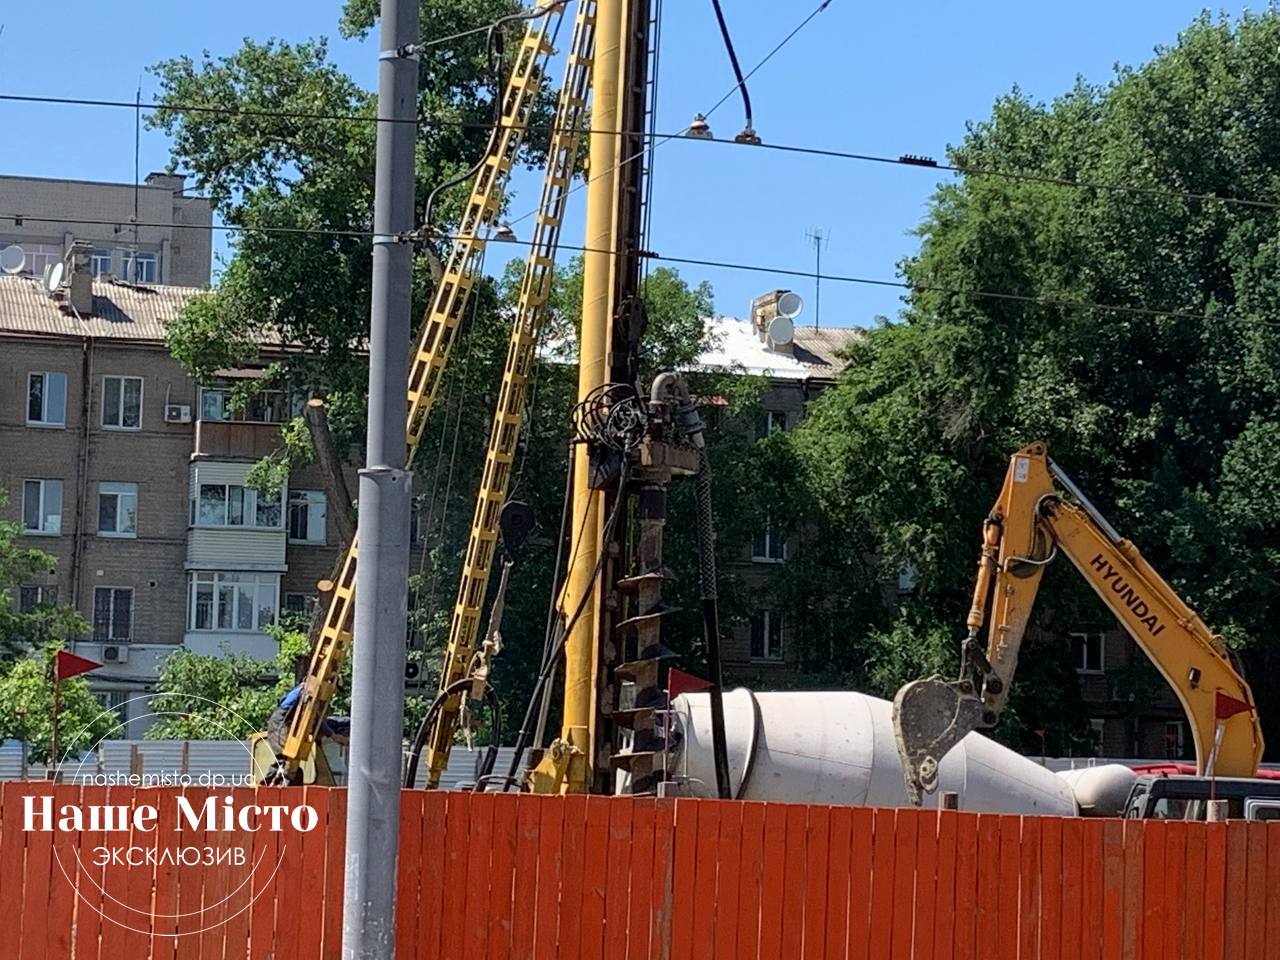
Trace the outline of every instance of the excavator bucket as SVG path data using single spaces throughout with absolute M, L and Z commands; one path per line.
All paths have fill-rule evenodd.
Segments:
M 894 698 L 892 715 L 896 742 L 902 763 L 907 790 L 911 802 L 917 806 L 922 803 L 924 794 L 934 792 L 938 784 L 939 767 L 943 757 L 962 739 L 980 724 L 983 711 L 982 702 L 957 683 L 931 678 L 911 682 L 900 688 Z

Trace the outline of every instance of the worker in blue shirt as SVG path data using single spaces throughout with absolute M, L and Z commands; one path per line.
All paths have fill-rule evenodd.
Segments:
M 300 702 L 304 685 L 299 683 L 281 698 L 267 725 L 268 740 L 273 751 L 277 756 L 281 753 L 291 725 L 294 712 Z M 341 745 L 347 745 L 349 741 L 350 722 L 349 718 L 335 717 L 327 717 L 321 722 L 317 736 L 318 740 L 327 737 Z

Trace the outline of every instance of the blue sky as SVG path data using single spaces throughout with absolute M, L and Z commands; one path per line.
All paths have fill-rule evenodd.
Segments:
M 1049 99 L 1069 88 L 1078 75 L 1099 83 L 1111 78 L 1114 65 L 1143 63 L 1157 45 L 1171 43 L 1203 6 L 1190 0 L 1077 0 L 1069 5 L 989 0 L 979 4 L 926 0 L 908 4 L 836 0 L 750 81 L 757 130 L 765 140 L 889 156 L 912 153 L 942 158 L 947 144 L 961 140 L 967 121 L 985 118 L 994 99 L 1016 84 L 1035 98 Z M 788 155 L 698 142 L 671 141 L 656 151 L 652 249 L 665 255 L 811 270 L 814 253 L 804 234 L 813 227 L 829 233 L 822 272 L 893 280 L 896 262 L 917 247 L 911 234 L 939 177 L 935 171 Z M 130 100 L 141 77 L 144 100 L 156 89 L 144 67 L 171 56 L 231 53 L 244 37 L 296 39 L 329 36 L 333 59 L 371 88 L 376 74 L 374 43 L 341 40 L 336 33 L 339 0 L 222 1 L 179 5 L 142 0 L 125 5 L 66 0 L 55 7 L 18 3 L 0 11 L 0 93 Z M 130 110 L 0 103 L 0 173 L 132 182 L 134 169 L 134 119 Z M 665 2 L 658 129 L 674 131 L 719 100 L 733 82 L 709 2 Z M 816 6 L 816 0 L 785 5 L 754 0 L 722 0 L 744 69 L 748 69 Z M 743 315 L 752 296 L 775 287 L 795 288 L 809 303 L 801 322 L 813 322 L 813 281 L 712 268 L 684 267 L 686 279 L 711 281 L 721 313 Z M 826 281 L 822 289 L 822 325 L 852 327 L 899 310 L 898 291 Z M 743 125 L 739 101 L 734 97 L 710 118 L 716 136 L 732 137 Z M 142 172 L 164 167 L 169 150 L 162 134 L 143 131 Z M 528 212 L 538 201 L 537 172 L 516 177 L 512 216 Z M 581 243 L 582 191 L 576 193 L 563 236 L 565 243 Z M 1221 7 L 1234 16 L 1246 5 L 1234 2 Z

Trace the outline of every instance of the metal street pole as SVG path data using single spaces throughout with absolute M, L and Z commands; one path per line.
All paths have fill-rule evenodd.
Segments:
M 377 115 L 401 121 L 377 124 L 366 466 L 359 478 L 359 565 L 357 570 L 343 928 L 343 960 L 391 960 L 394 956 L 395 881 L 398 850 L 411 477 L 406 468 L 406 396 L 411 330 L 412 245 L 399 238 L 413 228 L 415 138 L 418 83 L 417 59 L 406 49 L 419 40 L 419 0 L 382 0 Z

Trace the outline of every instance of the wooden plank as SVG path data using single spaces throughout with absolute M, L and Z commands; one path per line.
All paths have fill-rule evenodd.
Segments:
M 670 957 L 673 926 L 674 870 L 674 836 L 675 802 L 669 799 L 656 800 L 654 823 L 654 905 L 650 938 L 651 947 L 648 955 L 656 960 L 666 960 Z
M 825 913 L 826 919 L 824 960 L 845 960 L 848 943 L 847 934 L 848 926 L 852 812 L 849 807 L 832 807 L 829 816 L 829 842 Z
M 1042 913 L 1041 843 L 1042 825 L 1047 824 L 1047 818 L 1027 816 L 1023 817 L 1019 868 L 1021 879 L 1019 891 L 1017 927 L 1018 931 L 1017 949 L 1021 957 L 1033 959 L 1037 955 Z
M 764 811 L 764 840 L 762 864 L 762 888 L 759 951 L 760 958 L 781 957 L 785 955 L 782 948 L 783 898 L 784 871 L 786 854 L 786 812 L 783 804 L 766 804 Z
M 403 790 L 400 795 L 399 840 L 396 887 L 395 953 L 397 957 L 411 957 L 418 938 L 418 922 L 425 913 L 424 906 L 419 901 L 419 891 L 416 880 L 425 867 L 422 843 L 422 823 L 425 791 Z M 329 890 L 326 873 L 325 891 Z
M 1085 837 L 1084 820 L 1072 817 L 1062 820 L 1061 897 L 1062 935 L 1060 956 L 1065 960 L 1072 960 L 1083 956 L 1082 934 L 1086 926 L 1096 929 L 1098 925 L 1096 921 L 1090 923 L 1088 918 L 1098 916 L 1084 913 L 1083 900 L 1085 865 L 1084 841 Z
M 224 956 L 240 959 L 248 956 L 253 875 L 254 840 L 261 831 L 242 830 L 237 823 L 235 830 L 221 836 L 214 846 L 232 855 L 232 863 L 214 868 L 227 870 L 228 879 L 224 933 Z M 237 804 L 247 805 L 255 802 L 253 789 L 240 788 L 235 791 Z M 322 820 L 312 831 L 327 837 L 327 824 Z M 172 793 L 167 793 L 167 802 L 173 802 Z M 158 841 L 163 845 L 165 841 L 161 837 Z M 320 956 L 318 949 L 314 956 Z M 323 870 L 323 852 L 321 858 Z
M 564 806 L 562 827 L 563 859 L 561 863 L 561 884 L 559 941 L 560 957 L 570 960 L 578 955 L 581 944 L 582 924 L 581 906 L 582 902 L 586 845 L 586 795 L 570 795 L 563 797 L 560 802 Z
M 147 917 L 153 872 L 112 861 L 106 868 L 104 876 L 106 895 L 104 903 L 108 920 L 104 928 L 101 951 L 104 957 L 122 957 L 145 956 L 148 948 L 150 929 Z M 124 788 L 112 794 L 110 802 L 135 808 L 142 803 L 154 803 L 155 788 Z M 138 835 L 131 828 L 128 832 L 106 833 L 105 845 L 125 856 Z M 211 921 L 202 913 L 192 918 L 194 930 L 206 926 Z M 196 873 L 207 882 L 208 869 L 200 865 L 184 868 Z M 192 846 L 203 849 L 202 841 L 189 841 Z M 198 940 L 203 937 L 194 935 L 187 939 Z M 203 838 L 203 833 L 196 833 L 196 837 Z
M 1016 939 L 1016 926 L 1012 932 L 1000 928 L 999 900 L 1001 895 L 1000 884 L 1000 817 L 993 813 L 978 816 L 977 880 L 976 887 L 976 941 L 977 955 L 984 960 L 994 957 L 996 953 L 994 941 L 1007 935 Z
M 693 871 L 693 894 L 691 906 L 691 956 L 699 959 L 712 957 L 715 948 L 716 908 L 715 901 L 721 812 L 724 805 L 718 800 L 693 800 L 697 807 L 697 833 Z
M 1078 924 L 1081 943 L 1080 960 L 1101 960 L 1104 934 L 1103 888 L 1104 872 L 1103 859 L 1104 837 L 1104 822 L 1100 820 L 1074 821 L 1079 824 L 1083 835 L 1083 878 L 1081 894 L 1081 917 L 1090 918 L 1092 922 Z
M 464 944 L 465 924 L 458 920 L 465 917 L 467 868 L 468 864 L 471 805 L 474 795 L 466 792 L 449 792 L 446 799 L 446 820 L 449 828 L 442 838 L 440 849 L 443 854 L 443 884 L 439 957 L 443 960 L 462 960 L 465 955 Z
M 539 818 L 550 798 L 520 795 L 518 804 L 517 829 L 513 890 L 514 908 L 511 957 L 528 958 L 534 955 L 536 920 L 540 908 L 537 903 L 539 858 Z M 435 909 L 435 905 L 428 905 L 425 909 Z M 426 956 L 420 953 L 414 956 Z
M 917 821 L 914 895 L 915 905 L 914 927 L 912 938 L 914 960 L 931 960 L 934 956 L 934 930 L 937 905 L 938 813 L 932 810 L 921 810 Z
M 827 895 L 827 880 L 830 840 L 830 824 L 831 808 L 824 805 L 809 806 L 805 838 L 806 850 L 805 856 L 806 870 L 803 932 L 803 955 L 819 958 L 825 954 Z
M 1177 960 L 1184 955 L 1186 939 L 1184 907 L 1188 882 L 1186 870 L 1186 845 L 1190 829 L 1201 830 L 1200 826 L 1180 821 L 1168 821 L 1166 825 L 1166 835 L 1163 909 L 1164 919 L 1162 960 Z
M 977 923 L 979 820 L 977 814 L 955 813 L 957 835 L 955 887 L 956 891 L 954 915 L 954 955 L 957 960 L 970 960 L 987 954 L 978 952 L 976 936 Z
M 736 956 L 738 929 L 741 921 L 739 913 L 739 894 L 743 883 L 741 854 L 743 803 L 728 802 L 720 805 L 720 839 L 718 847 L 719 861 L 715 899 L 716 913 L 714 957 L 731 960 Z
M 1142 922 L 1140 935 L 1143 955 L 1152 958 L 1161 958 L 1164 954 L 1163 928 L 1166 920 L 1164 908 L 1165 858 L 1168 823 L 1158 820 L 1150 820 L 1143 823 L 1143 872 L 1142 877 L 1143 895 Z
M 324 902 L 322 908 L 323 943 L 322 948 L 322 960 L 342 960 L 342 923 L 345 876 L 345 847 L 347 804 L 347 790 L 333 790 L 329 797 L 329 824 L 325 844 L 324 867 Z M 411 894 L 416 900 L 419 888 L 427 874 L 438 875 L 437 864 L 424 862 L 416 865 Z M 420 844 L 422 831 L 421 812 L 424 803 L 423 796 L 418 794 L 419 821 L 411 826 L 418 832 Z M 407 953 L 400 955 L 406 958 L 414 956 L 412 943 Z M 416 937 L 423 921 L 419 916 L 415 930 Z M 429 862 L 431 854 L 423 852 Z
M 894 823 L 893 896 L 891 913 L 890 956 L 895 960 L 910 960 L 911 955 L 914 919 L 914 894 L 917 841 L 920 817 L 930 815 L 920 809 L 903 809 L 895 810 Z
M 848 916 L 848 960 L 868 960 L 874 848 L 874 811 L 867 808 L 855 808 L 851 814 L 851 833 L 850 878 Z
M 648 876 L 636 883 L 634 892 L 631 882 L 632 865 L 637 848 L 649 839 L 651 852 L 651 838 L 641 837 L 635 834 L 634 827 L 635 816 L 642 801 L 623 799 L 612 802 L 609 809 L 608 840 L 608 870 L 604 919 L 604 956 L 614 958 L 626 958 L 628 946 L 628 917 L 634 894 L 651 882 Z
M 784 876 L 782 895 L 784 906 L 782 920 L 782 942 L 784 956 L 803 956 L 805 890 L 807 875 L 805 860 L 808 807 L 800 804 L 787 804 L 786 809 L 786 842 Z
M 174 957 L 178 960 L 200 960 L 202 935 L 201 929 L 205 924 L 203 909 L 206 872 L 198 866 L 183 864 L 180 868 L 178 895 L 178 908 L 182 929 L 188 932 L 176 939 Z M 181 849 L 204 847 L 206 832 L 202 829 L 192 830 L 186 827 L 182 832 L 175 835 L 174 846 Z M 207 798 L 213 795 L 209 788 L 182 787 L 179 792 L 193 811 L 201 809 Z M 116 955 L 127 956 L 127 954 L 113 954 L 111 950 L 119 948 L 119 944 L 110 939 L 111 925 L 109 918 L 103 929 L 102 948 L 103 960 Z M 286 878 L 281 878 L 276 897 L 271 898 L 277 900 L 288 875 L 286 868 L 281 868 Z M 107 867 L 103 883 L 109 886 L 111 882 L 111 868 Z M 122 802 L 113 787 L 109 803 Z M 278 902 L 272 905 L 278 910 L 284 905 Z M 294 859 L 299 858 L 295 842 Z M 273 951 L 269 956 L 276 957 L 280 951 Z
M 58 830 L 52 835 L 47 928 L 44 956 L 49 960 L 70 960 L 72 945 L 72 929 L 75 904 L 75 890 L 73 885 L 76 877 L 75 851 L 78 837 L 73 833 Z M 65 804 L 81 804 L 81 788 L 73 784 L 56 786 L 53 803 L 55 811 Z
M 696 867 L 698 818 L 700 811 L 697 801 L 686 799 L 676 799 L 675 806 L 674 837 L 672 874 L 671 955 L 674 960 L 691 960 L 694 919 L 694 907 L 692 903 Z
M 1203 937 L 1203 955 L 1206 960 L 1224 960 L 1225 932 L 1223 928 L 1225 912 L 1227 837 L 1226 823 L 1207 823 L 1204 828 L 1206 852 L 1205 859 L 1205 887 Z
M 1144 923 L 1144 895 L 1145 841 L 1147 821 L 1127 820 L 1123 824 L 1124 844 L 1124 919 L 1122 933 L 1122 941 L 1125 960 L 1139 960 L 1143 955 L 1142 950 Z
M 318 827 L 301 835 L 301 876 L 303 903 L 299 911 L 299 927 L 297 935 L 298 956 L 304 960 L 320 956 L 324 928 L 323 915 L 315 899 L 316 893 L 326 890 L 325 878 L 326 841 L 330 824 L 329 797 L 337 792 L 333 787 L 304 787 L 304 802 L 313 808 L 318 819 Z
M 762 803 L 742 803 L 741 852 L 738 891 L 738 927 L 736 933 L 736 956 L 745 960 L 756 960 L 760 946 L 764 847 L 765 807 Z
M 464 956 L 471 958 L 484 957 L 487 951 L 489 916 L 493 901 L 490 892 L 490 862 L 494 795 L 482 792 L 469 794 L 468 832 L 466 850 L 465 896 L 461 916 L 463 923 L 461 943 Z
M 47 906 L 51 888 L 52 872 L 55 868 L 52 863 L 52 841 L 54 829 L 34 830 L 25 833 L 25 858 L 15 876 L 21 877 L 22 901 L 19 913 L 5 918 L 10 923 L 20 918 L 21 927 L 20 946 L 13 955 L 22 960 L 43 960 L 48 929 L 48 917 Z M 53 821 L 56 825 L 58 804 L 52 783 L 24 782 L 18 785 L 25 790 L 26 794 L 35 797 L 51 796 Z M 117 871 L 130 869 L 118 866 Z
M 560 797 L 548 797 L 540 800 L 538 873 L 536 899 L 536 924 L 534 938 L 534 955 L 537 960 L 553 960 L 559 956 L 559 907 L 562 878 L 563 850 L 561 839 L 564 805 Z
M 937 838 L 937 858 L 935 887 L 934 928 L 932 936 L 933 954 L 939 960 L 949 960 L 954 954 L 956 887 L 957 837 L 957 813 L 939 810 L 937 814 L 936 832 Z
M 493 793 L 493 833 L 491 838 L 490 885 L 491 898 L 488 949 L 490 960 L 504 960 L 512 953 L 513 911 L 517 908 L 513 897 L 515 865 L 515 852 L 517 841 L 520 798 L 517 794 Z M 526 911 L 530 906 L 526 900 L 519 908 Z
M 1246 821 L 1227 821 L 1226 858 L 1223 915 L 1224 943 L 1224 957 L 1228 960 L 1245 960 L 1245 928 L 1249 921 L 1247 884 L 1248 834 Z
M 878 808 L 873 811 L 873 828 L 871 858 L 871 891 L 868 945 L 868 956 L 874 960 L 889 958 L 892 946 L 893 904 L 895 892 L 894 879 L 894 869 L 896 850 L 895 823 L 896 811 L 888 808 Z
M 1079 921 L 1071 916 L 1064 917 L 1062 912 L 1063 890 L 1063 821 L 1057 817 L 1040 818 L 1041 828 L 1041 889 L 1040 898 L 1041 904 L 1039 946 L 1041 960 L 1075 960 L 1075 955 L 1063 951 L 1066 928 L 1079 926 Z
M 1000 840 L 998 874 L 998 898 L 996 906 L 996 914 L 1001 934 L 996 940 L 994 955 L 1002 960 L 1017 960 L 1019 944 L 1019 889 L 1020 851 L 1022 818 L 1017 816 L 999 816 Z
M 626 799 L 616 800 L 594 795 L 586 800 L 585 853 L 583 860 L 583 882 L 581 904 L 582 911 L 579 954 L 582 960 L 597 960 L 602 956 L 605 913 L 609 834 L 609 804 L 616 802 L 627 803 Z
M 1280 889 L 1267 890 L 1267 824 L 1263 822 L 1246 822 L 1247 861 L 1246 865 L 1247 909 L 1248 920 L 1245 924 L 1245 960 L 1264 960 L 1264 950 L 1268 901 L 1269 894 L 1272 913 L 1280 910 Z
M 1280 960 L 1280 910 L 1277 906 L 1275 898 L 1280 895 L 1280 838 L 1280 827 L 1268 825 L 1265 833 L 1267 853 L 1267 877 L 1266 888 L 1269 898 L 1269 905 L 1266 911 L 1266 928 L 1267 960 Z
M 441 955 L 445 917 L 445 874 L 448 866 L 449 798 L 445 791 L 427 791 L 423 799 L 422 849 L 429 852 L 429 867 L 421 872 L 419 879 L 419 902 L 424 908 L 417 925 L 418 942 L 413 956 L 419 960 L 435 960 Z M 552 927 L 552 946 L 554 950 L 554 922 L 553 918 Z M 557 893 L 553 884 L 552 897 Z M 559 829 L 552 832 L 553 839 Z
M 274 938 L 277 893 L 282 880 L 280 872 L 290 856 L 298 858 L 300 838 L 292 832 L 261 830 L 254 836 L 253 849 L 255 866 L 251 888 L 251 903 L 249 911 L 249 946 L 248 957 L 252 960 L 270 960 L 274 955 Z M 288 802 L 283 787 L 259 787 L 254 802 L 264 806 Z M 180 876 L 179 901 L 184 899 L 186 876 Z M 329 910 L 328 897 L 332 895 L 326 884 L 325 911 Z
M 1124 960 L 1125 890 L 1124 820 L 1107 820 L 1103 827 L 1103 853 L 1102 857 L 1103 879 L 1102 893 L 1103 953 L 1104 960 Z
M 95 848 L 103 843 L 103 832 L 86 830 L 80 833 L 75 887 L 77 894 L 74 945 L 75 960 L 99 960 L 99 942 L 103 919 L 101 915 L 103 866 L 97 863 Z M 81 793 L 81 802 L 85 807 L 108 804 L 108 788 L 100 786 L 85 786 Z M 4 830 L 0 827 L 0 869 L 5 871 L 1 876 L 14 876 L 4 865 L 2 846 Z M 163 955 L 167 959 L 173 956 L 175 944 L 171 939 Z M 0 882 L 0 891 L 7 885 Z M 171 908 L 171 912 L 176 912 L 176 905 Z M 0 799 L 0 809 L 4 800 Z M 0 911 L 0 916 L 7 915 Z
M 153 937 L 152 948 L 153 960 L 167 960 L 175 955 L 175 938 L 186 928 L 183 918 L 178 917 L 178 894 L 182 871 L 189 869 L 178 864 L 173 856 L 178 824 L 177 793 L 166 790 L 161 797 L 153 843 L 157 858 L 153 904 Z M 252 894 L 251 886 L 243 894 L 236 908 L 248 907 Z M 248 944 L 247 916 L 240 926 L 242 944 Z M 86 808 L 91 802 L 82 797 L 81 802 Z M 251 856 L 252 850 L 248 849 L 245 856 Z
M 1186 833 L 1186 845 L 1184 861 L 1186 882 L 1182 904 L 1183 920 L 1182 926 L 1183 934 L 1180 956 L 1185 960 L 1201 960 L 1204 956 L 1204 926 L 1206 858 L 1205 829 L 1202 824 L 1189 824 Z
M 0 873 L 0 877 L 11 878 L 23 876 L 25 845 L 29 835 L 21 829 L 23 822 L 23 797 L 26 793 L 26 783 L 21 781 L 0 782 Z M 8 928 L 5 938 L 12 955 L 20 955 L 22 940 L 22 901 L 25 885 L 10 881 L 0 883 L 0 918 L 4 918 Z

